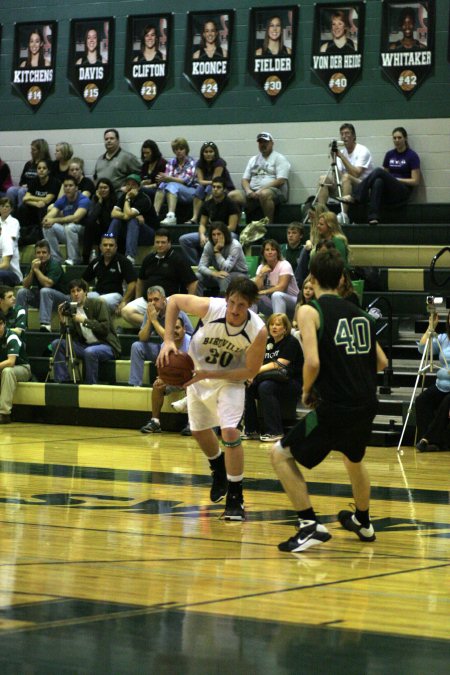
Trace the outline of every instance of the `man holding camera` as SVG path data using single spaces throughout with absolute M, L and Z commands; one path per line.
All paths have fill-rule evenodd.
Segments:
M 85 384 L 96 384 L 98 380 L 98 370 L 100 362 L 117 358 L 121 351 L 121 346 L 113 325 L 107 305 L 101 300 L 93 298 L 87 298 L 88 284 L 84 279 L 73 279 L 69 284 L 70 302 L 64 302 L 58 306 L 58 314 L 60 319 L 62 333 L 69 330 L 73 337 L 72 341 L 73 355 L 83 360 L 85 365 Z M 69 382 L 70 379 L 65 356 L 66 346 L 66 337 L 52 341 L 52 349 L 54 356 L 54 382 Z
M 338 175 L 341 182 L 342 195 L 339 195 L 338 192 L 335 173 L 330 172 L 329 174 L 320 176 L 319 184 L 320 188 L 317 197 L 317 202 L 325 205 L 328 201 L 329 193 L 333 196 L 343 196 L 352 195 L 353 187 L 369 174 L 374 168 L 372 157 L 368 148 L 356 142 L 356 131 L 354 126 L 349 123 L 343 123 L 340 128 L 341 143 L 332 141 L 330 154 L 332 166 L 336 163 Z M 344 211 L 347 212 L 349 206 L 344 203 Z M 339 146 L 343 146 L 340 150 Z

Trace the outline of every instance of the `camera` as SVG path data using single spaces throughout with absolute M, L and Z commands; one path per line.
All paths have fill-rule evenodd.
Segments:
M 332 153 L 337 153 L 338 151 L 338 144 L 337 140 L 333 140 L 329 145 L 330 148 Z
M 67 317 L 71 317 L 76 315 L 77 309 L 77 302 L 74 302 L 66 301 L 62 304 L 61 311 L 62 315 Z
M 427 296 L 426 301 L 427 312 L 430 314 L 436 314 L 440 310 L 445 309 L 445 302 L 443 297 Z

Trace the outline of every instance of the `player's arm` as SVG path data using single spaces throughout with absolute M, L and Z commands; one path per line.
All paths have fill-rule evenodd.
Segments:
M 157 365 L 160 366 L 168 363 L 168 357 L 171 352 L 179 352 L 174 341 L 174 332 L 176 321 L 181 310 L 188 314 L 193 314 L 202 319 L 208 311 L 210 302 L 210 298 L 183 294 L 175 294 L 171 296 L 166 308 L 165 323 L 165 334 L 163 343 L 157 359 Z
M 378 342 L 376 344 L 377 372 L 382 371 L 388 366 L 388 360 L 383 350 Z
M 297 321 L 302 339 L 302 344 L 304 356 L 302 401 L 304 405 L 311 406 L 311 392 L 313 385 L 317 378 L 320 370 L 320 364 L 318 348 L 317 333 L 320 323 L 318 312 L 311 306 L 303 305 L 299 310 L 297 314 Z

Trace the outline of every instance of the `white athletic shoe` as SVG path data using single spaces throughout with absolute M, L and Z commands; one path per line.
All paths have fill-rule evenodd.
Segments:
M 181 413 L 186 413 L 187 411 L 187 397 L 178 400 L 171 403 L 171 406 L 176 412 Z
M 162 225 L 173 225 L 177 224 L 175 213 L 171 212 L 168 212 L 166 216 L 161 222 Z

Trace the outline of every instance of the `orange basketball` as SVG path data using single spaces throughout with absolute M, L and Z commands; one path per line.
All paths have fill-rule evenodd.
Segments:
M 183 352 L 176 353 L 171 352 L 169 356 L 169 363 L 159 367 L 158 370 L 158 376 L 165 384 L 175 386 L 181 386 L 191 379 L 194 368 L 194 364 L 191 357 L 187 353 Z

